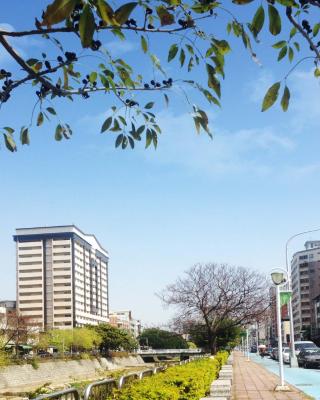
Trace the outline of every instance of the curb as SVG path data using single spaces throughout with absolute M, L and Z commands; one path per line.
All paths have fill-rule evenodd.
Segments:
M 231 392 L 233 376 L 233 354 L 231 353 L 227 360 L 226 364 L 222 366 L 221 370 L 220 370 L 218 379 L 212 382 L 210 389 L 210 395 L 199 400 L 231 400 Z

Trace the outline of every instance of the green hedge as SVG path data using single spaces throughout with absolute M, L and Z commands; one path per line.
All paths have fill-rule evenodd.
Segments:
M 205 396 L 209 389 L 211 382 L 217 378 L 221 366 L 225 363 L 228 356 L 228 352 L 221 352 L 216 355 L 214 359 L 210 358 L 200 359 L 184 365 L 171 367 L 163 373 L 142 379 L 141 381 L 134 381 L 129 385 L 120 390 L 116 390 L 113 397 L 118 400 L 195 400 Z

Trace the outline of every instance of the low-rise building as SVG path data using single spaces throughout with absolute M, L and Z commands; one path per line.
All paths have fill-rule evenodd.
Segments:
M 137 320 L 132 317 L 132 312 L 129 310 L 126 310 L 122 311 L 116 311 L 110 312 L 109 316 L 109 320 L 111 325 L 120 329 L 123 329 L 131 333 L 133 337 L 137 338 L 140 335 L 141 331 L 141 321 Z

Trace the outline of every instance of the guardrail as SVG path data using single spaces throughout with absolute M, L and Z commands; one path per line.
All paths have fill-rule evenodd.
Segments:
M 141 371 L 142 372 L 134 372 L 126 375 L 122 375 L 119 379 L 111 378 L 93 382 L 84 388 L 83 397 L 76 388 L 71 388 L 49 394 L 45 394 L 38 397 L 34 400 L 45 400 L 49 399 L 64 400 L 106 400 L 111 397 L 113 389 L 116 388 L 121 389 L 126 384 L 134 380 L 140 380 L 145 377 L 154 375 L 160 372 L 164 372 L 169 366 L 159 366 L 154 368 Z M 170 363 L 170 365 L 184 365 L 198 358 L 204 357 L 202 354 L 183 361 Z
M 161 349 L 153 350 L 155 349 L 143 350 L 138 350 L 137 353 L 138 354 L 146 355 L 151 354 L 149 355 L 156 354 L 197 354 L 202 353 L 202 349 L 197 349 Z
M 37 400 L 50 399 L 69 400 L 80 400 L 81 397 L 79 391 L 75 388 L 70 388 L 49 394 L 45 394 L 40 396 L 35 399 Z

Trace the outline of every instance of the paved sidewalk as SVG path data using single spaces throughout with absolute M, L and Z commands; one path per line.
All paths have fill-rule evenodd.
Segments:
M 285 400 L 306 400 L 311 398 L 290 385 L 291 390 L 290 392 L 275 392 L 274 389 L 279 382 L 279 378 L 275 375 L 259 365 L 252 361 L 247 361 L 245 357 L 239 352 L 234 352 L 234 375 L 232 389 L 233 400 L 248 399 L 252 400 L 261 399 L 270 400 L 274 399 Z

